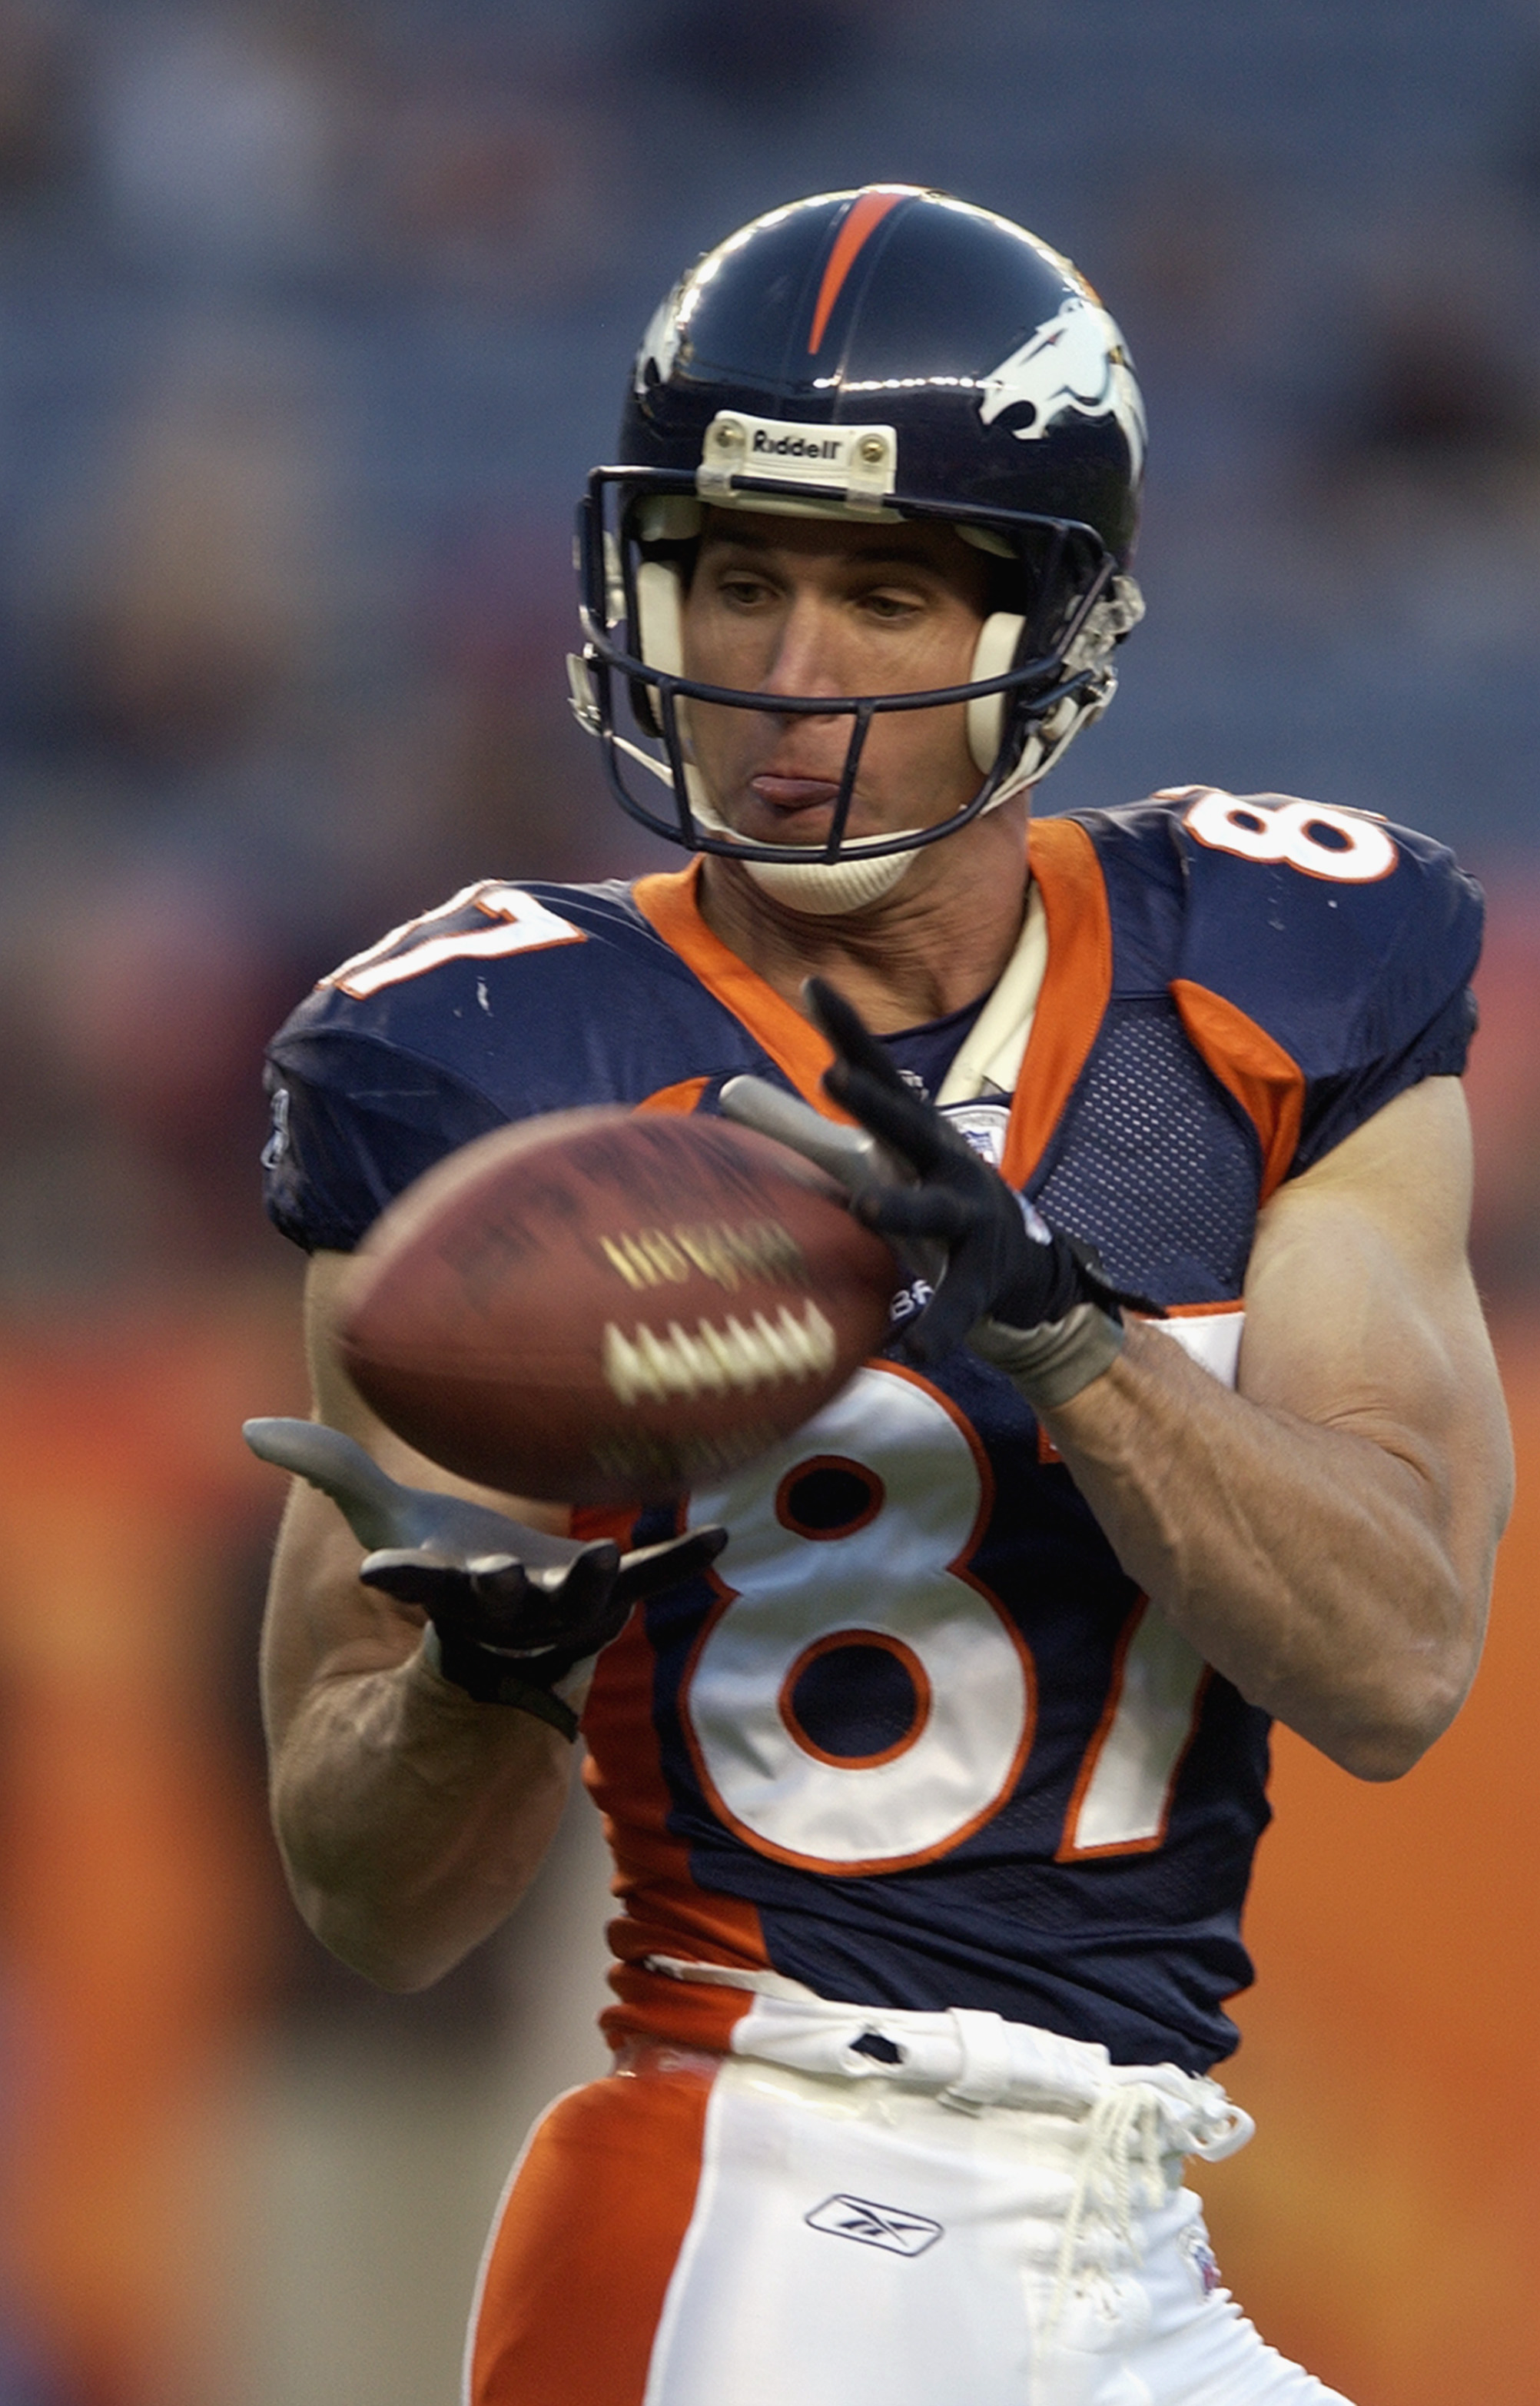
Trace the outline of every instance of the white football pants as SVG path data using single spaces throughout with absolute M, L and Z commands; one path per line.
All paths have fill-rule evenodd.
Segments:
M 778 1981 L 737 2028 L 732 2056 L 715 2060 L 644 2046 L 631 2073 L 562 2100 L 532 2140 L 489 2252 L 468 2396 L 481 2406 L 1346 2406 L 1346 2401 L 1265 2345 L 1220 2284 L 1197 2197 L 1180 2186 L 1183 2155 L 1222 2156 L 1246 2140 L 1251 2126 L 1216 2085 L 1166 2067 L 1110 2067 L 1105 2051 L 979 2014 L 921 2015 L 831 2005 Z M 550 2215 L 594 2209 L 590 2245 L 615 2228 L 615 2190 L 630 2187 L 642 2208 L 670 2138 L 605 2140 L 604 2130 L 657 2104 L 665 2082 L 694 2081 L 701 2103 L 686 2142 L 699 2164 L 652 2293 L 651 2327 L 629 2355 L 583 2299 L 582 2229 L 572 2230 L 566 2288 L 544 2281 L 543 2304 L 526 2268 L 549 2243 Z M 564 2114 L 587 2116 L 566 2187 L 549 2172 Z M 522 2183 L 524 2223 L 538 2210 L 545 2230 L 532 2244 L 519 2236 Z M 549 2318 L 565 2300 L 566 2339 L 553 2347 Z M 624 2272 L 611 2292 L 613 2314 L 629 2311 Z

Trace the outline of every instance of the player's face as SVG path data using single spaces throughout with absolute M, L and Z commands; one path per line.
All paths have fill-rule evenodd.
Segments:
M 765 695 L 848 696 L 917 691 L 967 682 L 987 604 L 988 566 L 950 527 L 921 524 L 867 526 L 735 512 L 709 513 L 684 614 L 684 660 L 689 677 Z M 854 723 L 851 715 L 787 715 L 691 702 L 689 715 L 694 759 L 715 808 L 736 833 L 757 842 L 812 843 L 827 836 Z M 863 751 L 846 833 L 869 836 L 935 824 L 965 806 L 982 781 L 967 747 L 963 704 L 876 715 Z

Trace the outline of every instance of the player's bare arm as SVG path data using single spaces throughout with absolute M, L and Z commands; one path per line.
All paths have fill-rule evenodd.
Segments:
M 1441 1077 L 1403 1094 L 1264 1208 L 1248 1277 L 1238 1394 L 1225 1389 L 1152 1324 L 1132 1326 L 1124 1351 L 1105 1373 L 1047 1419 L 1054 1439 L 1128 1573 L 1239 1691 L 1363 1777 L 1393 1777 L 1408 1768 L 1453 1717 L 1476 1669 L 1495 1548 L 1511 1495 L 1511 1454 L 1496 1372 L 1464 1253 L 1470 1187 L 1469 1127 L 1457 1081 Z
M 570 1779 L 572 1749 L 558 1731 L 529 1713 L 479 1703 L 438 1674 L 424 1652 L 425 1612 L 359 1580 L 361 1549 L 334 1503 L 300 1479 L 290 1497 L 275 1562 L 261 1652 L 274 1821 L 292 1890 L 308 1924 L 333 1952 L 383 1986 L 405 1990 L 428 1985 L 507 1918 L 531 1881 L 558 1819 Z M 566 1515 L 468 1487 L 404 1446 L 367 1410 L 336 1359 L 331 1323 L 349 1257 L 321 1253 L 314 1259 L 307 1282 L 306 1332 L 317 1419 L 357 1438 L 390 1475 L 413 1486 L 463 1494 L 533 1524 L 559 1530 Z

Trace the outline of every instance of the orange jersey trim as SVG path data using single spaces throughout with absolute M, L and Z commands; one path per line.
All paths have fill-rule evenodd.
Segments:
M 539 2125 L 509 2194 L 487 2258 L 471 2355 L 469 2398 L 474 2406 L 641 2406 L 667 2290 L 693 2215 L 699 2185 L 710 2082 L 699 2076 L 653 2074 L 602 2079 L 560 2100 Z
M 1208 1301 L 1196 1303 L 1174 1304 L 1164 1307 L 1161 1317 L 1165 1320 L 1194 1319 L 1238 1314 L 1245 1309 L 1239 1297 L 1233 1300 Z
M 1091 838 L 1073 821 L 1060 819 L 1031 823 L 1027 838 L 1031 871 L 1042 897 L 1048 925 L 1048 963 L 1008 1125 L 1002 1173 L 1014 1188 L 1024 1188 L 1059 1121 L 1097 1035 L 1112 989 L 1112 939 L 1105 885 Z
M 1099 1029 L 1112 988 L 1112 942 L 1105 886 L 1090 837 L 1074 821 L 1050 820 L 1031 825 L 1028 839 L 1030 868 L 1042 895 L 1049 928 L 1049 961 L 1008 1128 L 1003 1172 L 1011 1184 L 1024 1187 L 1056 1126 Z M 815 1028 L 709 929 L 699 909 L 699 858 L 681 871 L 649 875 L 632 888 L 642 915 L 776 1063 L 798 1093 L 827 1118 L 849 1120 L 822 1091 L 821 1077 L 834 1056 Z
M 1304 1072 L 1283 1047 L 1235 1003 L 1191 980 L 1176 979 L 1169 987 L 1190 1040 L 1214 1075 L 1241 1106 L 1254 1125 L 1264 1156 L 1260 1201 L 1265 1202 L 1285 1178 L 1298 1146 L 1305 1095 Z
M 897 204 L 902 192 L 866 192 L 856 200 L 841 224 L 821 282 L 808 344 L 808 352 L 811 357 L 819 351 L 830 314 L 858 254 L 877 226 Z
M 647 1096 L 633 1107 L 636 1112 L 659 1112 L 687 1115 L 695 1111 L 710 1082 L 708 1076 L 699 1076 L 679 1082 Z
M 697 857 L 682 871 L 652 874 L 638 881 L 632 890 L 637 907 L 657 932 L 684 961 L 695 976 L 739 1021 L 808 1102 L 828 1118 L 848 1119 L 823 1093 L 820 1079 L 834 1058 L 831 1049 L 816 1029 L 709 928 L 699 910 L 698 888 L 702 862 Z
M 699 1888 L 690 1873 L 687 1846 L 669 1829 L 671 1800 L 657 1754 L 653 1717 L 654 1659 L 640 1609 L 602 1654 L 583 1718 L 584 1734 L 592 1751 L 583 1776 L 602 1814 L 615 1868 L 613 1887 L 624 1909 L 606 1932 L 616 1961 L 609 1976 L 621 2003 L 607 2009 L 600 2023 L 613 2045 L 630 2034 L 669 2038 L 685 2045 L 726 2051 L 734 2027 L 753 2003 L 751 1991 L 690 1985 L 643 1968 L 643 1959 L 654 1953 L 753 1970 L 769 1966 L 757 1908 L 745 1901 Z

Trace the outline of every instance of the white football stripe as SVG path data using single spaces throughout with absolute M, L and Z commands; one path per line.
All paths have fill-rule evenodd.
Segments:
M 630 1339 L 614 1322 L 605 1326 L 602 1342 L 602 1375 L 622 1405 L 752 1388 L 780 1379 L 827 1375 L 836 1362 L 835 1331 L 814 1303 L 808 1301 L 800 1318 L 784 1305 L 773 1323 L 763 1312 L 756 1313 L 751 1327 L 730 1315 L 722 1326 L 701 1319 L 692 1336 L 676 1321 L 671 1321 L 663 1337 L 643 1323 Z

